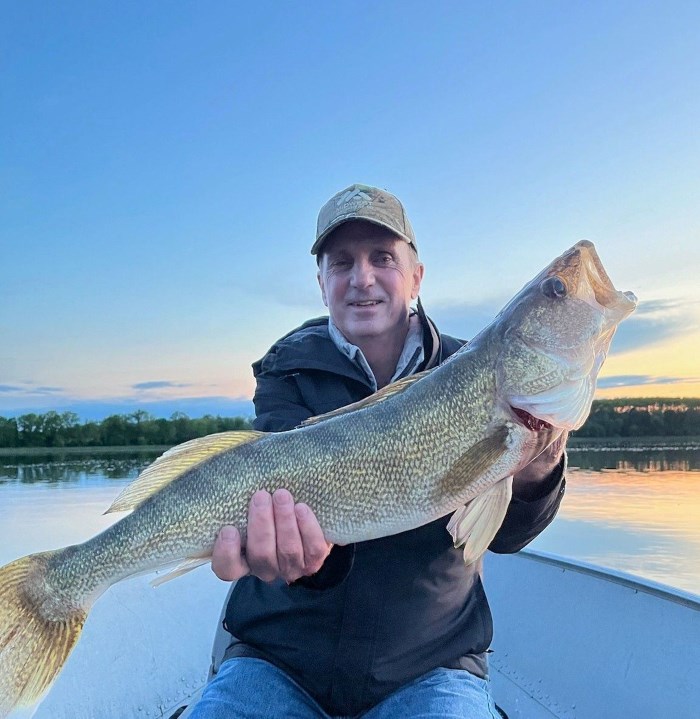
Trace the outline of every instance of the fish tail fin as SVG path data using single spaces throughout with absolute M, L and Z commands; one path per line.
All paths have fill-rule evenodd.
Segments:
M 87 608 L 78 607 L 52 590 L 46 581 L 47 561 L 57 552 L 45 552 L 24 557 L 0 568 L 0 719 L 6 717 L 15 707 L 35 704 L 52 684 L 78 639 L 87 615 Z

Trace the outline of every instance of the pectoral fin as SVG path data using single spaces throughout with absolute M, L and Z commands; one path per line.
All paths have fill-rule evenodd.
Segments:
M 502 480 L 455 512 L 447 525 L 447 529 L 453 538 L 455 548 L 464 544 L 464 558 L 465 564 L 471 564 L 484 554 L 500 527 L 504 518 L 512 496 L 512 477 L 510 476 Z
M 167 451 L 140 474 L 138 478 L 121 493 L 105 513 L 134 509 L 156 492 L 198 464 L 216 455 L 240 445 L 255 441 L 267 433 L 256 431 L 231 431 L 208 435 L 176 446 Z
M 491 434 L 477 442 L 455 461 L 449 471 L 441 481 L 439 489 L 441 494 L 451 496 L 463 494 L 466 488 L 477 480 L 499 461 L 508 449 L 509 431 L 507 426 L 503 425 L 494 429 Z

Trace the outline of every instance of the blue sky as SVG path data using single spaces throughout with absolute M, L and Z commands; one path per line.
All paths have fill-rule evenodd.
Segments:
M 278 337 L 310 316 L 323 314 L 310 249 L 318 209 L 332 194 L 355 181 L 378 185 L 396 193 L 407 207 L 426 267 L 423 302 L 444 330 L 467 337 L 480 329 L 515 292 L 549 261 L 582 237 L 593 240 L 615 283 L 638 294 L 641 308 L 620 330 L 601 380 L 599 396 L 666 395 L 700 396 L 700 133 L 700 51 L 697 44 L 700 6 L 692 2 L 330 3 L 326 2 L 196 3 L 17 2 L 4 4 L 0 26 L 0 137 L 0 414 L 72 408 L 84 417 L 144 407 L 158 414 L 249 411 L 253 386 L 249 366 Z

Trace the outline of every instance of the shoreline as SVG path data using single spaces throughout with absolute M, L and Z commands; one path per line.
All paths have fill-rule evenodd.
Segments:
M 629 437 L 602 437 L 598 438 L 584 437 L 570 437 L 567 442 L 567 450 L 576 451 L 580 450 L 621 449 L 647 449 L 651 450 L 672 449 L 695 449 L 700 448 L 700 436 L 689 436 L 651 436 Z
M 648 437 L 602 437 L 598 438 L 576 437 L 570 437 L 567 443 L 567 450 L 576 451 L 590 449 L 689 449 L 700 448 L 700 436 L 650 436 Z M 15 456 L 23 456 L 94 455 L 151 454 L 164 452 L 175 445 L 122 445 L 118 446 L 50 447 L 0 447 L 0 457 Z
M 144 454 L 163 452 L 170 448 L 174 445 L 140 445 L 126 446 L 119 446 L 52 447 L 0 447 L 0 457 L 15 456 L 66 455 L 81 455 Z

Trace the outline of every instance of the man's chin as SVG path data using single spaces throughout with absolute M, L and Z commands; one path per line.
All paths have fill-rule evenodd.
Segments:
M 349 339 L 352 337 L 360 338 L 367 337 L 376 337 L 382 335 L 382 325 L 374 318 L 367 318 L 366 320 L 360 319 L 354 319 L 349 322 L 335 323 L 337 328 Z
M 359 320 L 355 320 L 351 322 L 340 324 L 336 323 L 336 325 L 341 332 L 347 339 L 355 344 L 359 344 L 363 340 L 374 339 L 388 333 L 387 328 L 383 323 L 379 323 L 375 320 L 369 320 L 365 321 Z

